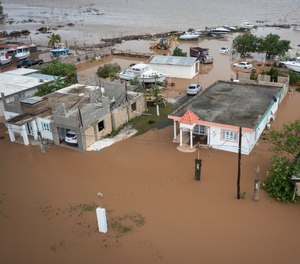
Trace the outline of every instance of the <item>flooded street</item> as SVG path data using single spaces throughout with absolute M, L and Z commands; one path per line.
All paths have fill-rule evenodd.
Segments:
M 99 152 L 90 152 L 82 153 L 54 146 L 46 149 L 46 153 L 41 153 L 38 146 L 26 146 L 9 142 L 8 135 L 1 126 L 0 155 L 1 176 L 0 195 L 0 263 L 91 263 L 184 263 L 238 263 L 242 262 L 247 264 L 258 263 L 298 263 L 300 255 L 297 249 L 298 237 L 296 228 L 300 215 L 300 205 L 282 204 L 274 201 L 261 191 L 260 202 L 253 201 L 253 189 L 257 166 L 260 166 L 260 176 L 263 180 L 270 165 L 270 145 L 260 140 L 251 155 L 242 157 L 241 191 L 246 193 L 246 199 L 236 200 L 237 154 L 202 148 L 199 155 L 202 160 L 201 182 L 194 181 L 194 161 L 196 153 L 182 153 L 176 150 L 176 144 L 172 143 L 173 126 L 159 130 L 153 130 L 141 136 L 125 140 Z M 300 100 L 300 93 L 296 92 L 292 95 L 288 94 L 280 108 L 274 126 L 279 129 L 283 124 L 300 118 L 299 106 Z M 107 208 L 108 234 L 98 233 L 94 208 L 100 206 Z M 101 199 L 96 195 L 100 192 L 104 195 Z
M 182 153 L 175 148 L 179 145 L 173 142 L 173 126 L 152 130 L 143 135 L 128 139 L 97 152 L 80 152 L 57 146 L 48 146 L 43 154 L 38 145 L 27 146 L 10 142 L 6 128 L 0 123 L 0 264 L 19 263 L 42 264 L 97 264 L 101 263 L 150 264 L 156 263 L 175 264 L 223 263 L 228 264 L 242 263 L 249 264 L 298 264 L 300 260 L 298 226 L 300 215 L 300 204 L 293 205 L 276 202 L 261 190 L 259 202 L 253 200 L 254 182 L 258 165 L 260 180 L 265 179 L 267 172 L 271 167 L 271 145 L 261 139 L 249 156 L 242 155 L 241 166 L 241 191 L 246 199 L 236 200 L 236 187 L 239 155 L 213 149 L 200 149 L 199 155 L 202 160 L 201 181 L 194 181 L 194 163 L 197 153 Z M 148 5 L 147 1 L 126 0 L 113 2 L 97 0 L 94 5 L 77 0 L 65 1 L 61 9 L 57 8 L 58 1 L 3 0 L 4 6 L 20 20 L 29 18 L 35 8 L 39 18 L 51 23 L 59 21 L 64 17 L 66 23 L 75 20 L 77 24 L 73 29 L 65 28 L 57 31 L 65 41 L 100 42 L 101 37 L 144 32 L 163 31 L 199 26 L 236 23 L 251 13 L 253 21 L 264 15 L 269 22 L 279 22 L 290 12 L 289 22 L 299 23 L 294 13 L 299 3 L 295 0 L 288 0 L 289 6 L 278 1 L 254 1 L 247 10 L 243 1 L 234 1 L 212 20 L 212 15 L 217 13 L 215 7 L 221 1 L 191 1 L 193 5 L 185 5 L 183 11 L 169 13 L 171 1 L 157 3 L 140 13 L 132 11 L 135 3 L 140 8 Z M 169 97 L 185 96 L 186 86 L 192 82 L 201 83 L 205 89 L 218 80 L 229 80 L 236 75 L 231 66 L 235 59 L 230 55 L 221 55 L 218 50 L 223 46 L 230 46 L 236 34 L 229 34 L 226 39 L 204 39 L 197 42 L 180 42 L 179 47 L 189 54 L 189 46 L 207 47 L 215 62 L 211 65 L 201 65 L 200 73 L 193 80 L 169 78 L 176 85 L 167 87 L 164 93 Z M 287 94 L 276 115 L 276 119 L 271 128 L 277 129 L 300 118 L 300 93 L 295 91 Z M 93 83 L 97 69 L 102 63 L 117 62 L 123 69 L 133 63 L 145 60 L 109 56 L 102 60 L 77 65 L 79 77 Z M 152 41 L 141 40 L 123 42 L 114 48 L 149 53 Z M 98 205 L 107 209 L 108 233 L 98 233 L 95 209 Z M 289 29 L 274 32 L 290 40 L 293 48 L 300 49 L 298 34 Z M 35 31 L 37 24 L 0 25 L 2 30 L 30 27 Z M 83 12 L 90 5 L 106 14 L 85 17 Z M 35 35 L 34 40 L 45 42 L 48 36 Z M 254 32 L 264 36 L 270 29 L 261 28 Z M 232 16 L 232 5 L 241 11 L 236 16 Z M 199 15 L 201 6 L 207 6 L 207 11 Z M 192 16 L 186 14 L 197 11 L 197 16 Z M 144 24 L 137 23 L 144 17 L 146 17 Z M 153 16 L 153 9 L 158 12 Z

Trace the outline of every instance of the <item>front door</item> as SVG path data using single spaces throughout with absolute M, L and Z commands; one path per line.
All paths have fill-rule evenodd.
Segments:
M 202 125 L 195 125 L 193 132 L 194 138 L 194 144 L 198 143 L 201 144 L 207 144 L 207 127 L 206 127 Z

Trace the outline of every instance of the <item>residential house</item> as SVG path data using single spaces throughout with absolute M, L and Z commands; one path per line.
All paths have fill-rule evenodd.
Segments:
M 20 141 L 26 145 L 30 144 L 31 140 L 38 140 L 40 137 L 54 142 L 55 145 L 65 146 L 84 151 L 94 143 L 125 124 L 131 119 L 141 114 L 146 108 L 145 98 L 143 94 L 130 91 L 117 100 L 114 98 L 112 99 L 105 95 L 105 89 L 94 86 L 90 86 L 79 84 L 73 85 L 42 97 L 34 97 L 21 100 L 17 100 L 11 103 L 4 103 L 6 116 L 15 116 L 5 121 L 8 129 L 9 135 L 11 142 Z M 65 142 L 65 135 L 70 129 L 76 133 L 78 144 L 71 146 Z
M 197 58 L 191 57 L 168 56 L 157 55 L 159 56 L 154 56 L 150 58 L 148 62 L 151 66 L 153 70 L 160 71 L 165 73 L 170 77 L 181 78 L 192 79 L 195 75 L 199 73 L 200 67 L 199 60 L 198 62 Z
M 243 154 L 249 155 L 264 130 L 270 126 L 270 122 L 274 119 L 280 103 L 283 99 L 287 92 L 289 79 L 285 77 L 280 77 L 277 83 L 271 82 L 269 76 L 259 75 L 257 83 L 252 82 L 245 78 L 245 82 L 232 82 L 218 81 L 206 89 L 201 93 L 191 99 L 181 106 L 168 116 L 174 123 L 174 134 L 173 141 L 179 143 L 179 149 L 183 149 L 194 150 L 197 143 L 212 148 L 232 152 L 238 152 L 239 136 L 239 129 L 242 128 L 242 134 L 241 141 Z
M 21 69 L 17 69 L 1 73 L 0 74 L 0 118 L 4 116 L 4 108 L 2 98 L 4 95 L 6 98 L 6 102 L 11 102 L 15 100 L 15 98 L 23 98 L 31 96 L 35 94 L 41 86 L 42 87 L 45 83 L 54 82 L 55 76 L 48 75 L 44 74 L 40 74 L 37 70 L 20 68 Z

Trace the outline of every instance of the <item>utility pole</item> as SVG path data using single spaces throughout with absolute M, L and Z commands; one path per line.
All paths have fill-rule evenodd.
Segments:
M 241 166 L 241 151 L 242 131 L 242 127 L 239 127 L 239 139 L 238 156 L 238 169 L 237 186 L 237 199 L 240 199 L 240 182 Z
M 128 90 L 127 86 L 127 82 L 125 82 L 125 101 L 128 102 L 128 98 L 127 91 Z
M 259 199 L 260 182 L 259 175 L 260 167 L 258 166 L 257 165 L 256 176 L 254 187 L 254 198 L 252 198 L 256 201 L 260 200 Z
M 200 147 L 199 145 L 199 141 L 197 144 L 197 159 L 195 159 L 195 180 L 200 181 L 201 173 L 202 160 L 200 159 L 199 154 Z

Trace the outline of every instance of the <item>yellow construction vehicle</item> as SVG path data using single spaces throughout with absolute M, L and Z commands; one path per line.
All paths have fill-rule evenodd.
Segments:
M 152 44 L 150 48 L 151 49 L 157 49 L 166 50 L 170 49 L 173 45 L 175 42 L 175 45 L 178 45 L 177 38 L 176 36 L 172 36 L 170 39 L 166 38 L 162 38 L 157 42 Z

